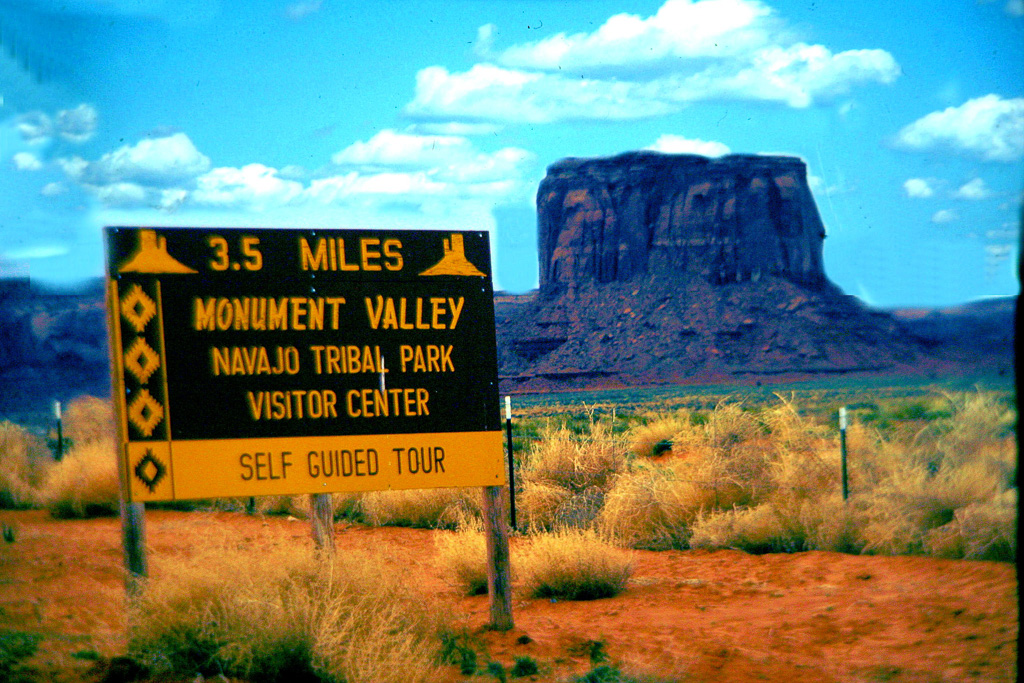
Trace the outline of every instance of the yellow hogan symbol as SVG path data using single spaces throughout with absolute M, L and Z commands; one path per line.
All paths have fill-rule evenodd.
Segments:
M 451 275 L 472 276 L 486 276 L 466 258 L 464 251 L 464 236 L 460 234 L 452 234 L 450 239 L 443 239 L 444 255 L 438 263 L 420 273 L 421 276 Z
M 149 229 L 143 229 L 139 231 L 139 242 L 137 251 L 119 268 L 118 272 L 159 273 L 197 273 L 197 271 L 179 262 L 168 253 L 166 238 L 158 236 L 155 230 Z

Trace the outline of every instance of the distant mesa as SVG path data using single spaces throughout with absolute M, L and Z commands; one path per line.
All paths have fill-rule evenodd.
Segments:
M 627 281 L 655 272 L 673 279 L 699 277 L 716 284 L 755 280 L 765 275 L 776 275 L 815 289 L 827 285 L 822 259 L 824 227 L 807 183 L 805 163 L 794 156 L 731 155 L 715 159 L 694 155 L 633 152 L 609 158 L 584 159 L 568 158 L 551 165 L 539 187 L 537 198 L 541 293 L 550 294 L 584 282 L 602 283 Z
M 501 391 L 532 391 L 680 383 L 730 382 L 843 374 L 884 374 L 938 371 L 942 363 L 902 319 L 868 307 L 827 279 L 823 264 L 824 227 L 807 181 L 805 162 L 788 156 L 730 155 L 716 159 L 642 151 L 604 158 L 564 159 L 549 166 L 537 192 L 539 291 L 495 298 Z M 936 327 L 936 336 L 946 339 L 946 330 Z
M 196 273 L 197 271 L 183 264 L 170 255 L 167 250 L 167 242 L 165 237 L 159 237 L 155 230 L 144 229 L 139 231 L 139 245 L 135 253 L 117 270 L 121 273 L 132 272 L 154 274 L 175 274 Z
M 453 233 L 450 238 L 443 241 L 444 249 L 444 255 L 438 263 L 420 273 L 421 276 L 455 275 L 460 276 L 486 276 L 466 258 L 464 250 L 464 235 Z

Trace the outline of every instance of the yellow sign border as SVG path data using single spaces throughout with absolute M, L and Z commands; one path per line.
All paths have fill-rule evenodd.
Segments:
M 501 486 L 507 482 L 502 455 L 502 433 L 498 431 L 261 438 L 246 439 L 128 442 L 123 448 L 132 502 L 184 499 L 347 492 L 398 489 Z

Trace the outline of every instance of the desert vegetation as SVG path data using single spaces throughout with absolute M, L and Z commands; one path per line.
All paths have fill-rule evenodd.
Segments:
M 823 550 L 871 554 L 919 554 L 953 558 L 1013 560 L 1017 504 L 1015 410 L 1007 398 L 987 391 L 940 394 L 917 400 L 853 406 L 854 420 L 847 433 L 849 499 L 842 500 L 839 434 L 831 410 L 817 416 L 802 411 L 793 399 L 778 395 L 773 403 L 750 407 L 738 402 L 720 402 L 707 409 L 596 416 L 594 409 L 582 420 L 555 422 L 546 417 L 534 436 L 523 439 L 527 452 L 522 459 L 520 505 L 529 531 L 584 526 L 622 546 L 647 549 L 735 548 L 754 553 Z
M 843 499 L 835 398 L 781 395 L 760 402 L 709 396 L 687 405 L 523 407 L 514 423 L 518 528 L 513 532 L 512 577 L 517 600 L 586 601 L 620 595 L 635 579 L 638 551 L 738 549 L 752 554 L 827 550 L 866 555 L 906 555 L 1011 561 L 1016 557 L 1016 407 L 1008 393 L 976 390 L 845 401 L 852 419 L 846 432 L 849 496 Z M 152 577 L 129 608 L 126 653 L 148 675 L 168 679 L 223 676 L 245 680 L 402 681 L 433 680 L 446 668 L 501 680 L 543 675 L 549 663 L 525 655 L 504 666 L 492 660 L 448 602 L 487 593 L 486 553 L 476 490 L 437 490 L 334 494 L 335 519 L 361 525 L 430 528 L 439 585 L 406 583 L 387 552 L 354 552 L 326 563 L 298 542 L 263 550 L 257 562 L 242 544 L 212 539 L 173 557 L 154 557 Z M 51 436 L 8 422 L 0 423 L 0 506 L 6 509 L 40 509 L 55 520 L 117 514 L 117 467 L 107 402 L 86 398 L 69 405 L 65 413 L 69 445 L 57 462 Z M 159 505 L 180 510 L 304 518 L 309 516 L 308 495 L 175 502 Z M 660 681 L 608 658 L 599 640 L 588 650 L 591 670 L 572 681 Z M 16 672 L 37 643 L 27 632 L 0 633 L 0 672 Z M 22 543 L 17 524 L 3 528 L 5 544 Z
M 518 531 L 533 536 L 585 530 L 592 541 L 637 549 L 736 548 L 751 552 L 787 552 L 816 549 L 869 554 L 917 554 L 941 557 L 1009 560 L 1015 557 L 1017 500 L 1016 409 L 1006 393 L 976 390 L 850 403 L 851 423 L 847 431 L 849 500 L 842 499 L 839 435 L 829 397 L 811 397 L 806 408 L 783 394 L 753 405 L 725 398 L 691 407 L 610 409 L 584 404 L 584 410 L 537 410 L 516 420 Z M 70 446 L 62 460 L 55 462 L 44 438 L 10 422 L 0 423 L 0 507 L 10 509 L 42 507 L 61 519 L 117 513 L 117 473 L 109 403 L 87 396 L 70 403 L 65 414 Z M 334 495 L 335 518 L 370 524 L 457 530 L 462 547 L 476 547 L 480 512 L 478 496 L 470 490 L 438 489 Z M 225 499 L 176 503 L 187 509 L 233 510 L 307 517 L 309 506 L 307 496 L 281 496 L 256 499 Z M 452 566 L 467 591 L 480 590 L 469 568 Z
M 442 658 L 443 635 L 451 630 L 436 597 L 410 589 L 379 554 L 350 554 L 325 564 L 309 552 L 298 552 L 293 548 L 280 548 L 254 565 L 252 557 L 236 548 L 211 546 L 190 560 L 168 568 L 149 584 L 129 611 L 129 655 L 153 676 L 220 675 L 254 681 L 305 680 L 385 683 L 434 680 Z

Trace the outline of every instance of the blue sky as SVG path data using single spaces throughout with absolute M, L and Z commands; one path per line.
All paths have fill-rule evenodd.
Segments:
M 492 231 L 496 287 L 521 292 L 537 283 L 534 194 L 548 164 L 568 156 L 603 156 L 646 147 L 671 152 L 793 154 L 808 163 L 811 185 L 827 230 L 825 261 L 828 274 L 841 288 L 875 305 L 950 305 L 986 296 L 1015 294 L 1024 162 L 1024 0 L 865 1 L 723 0 L 601 1 L 510 0 L 248 1 L 184 0 L 0 0 L 0 273 L 62 283 L 103 272 L 102 225 L 131 225 L 481 229 Z

